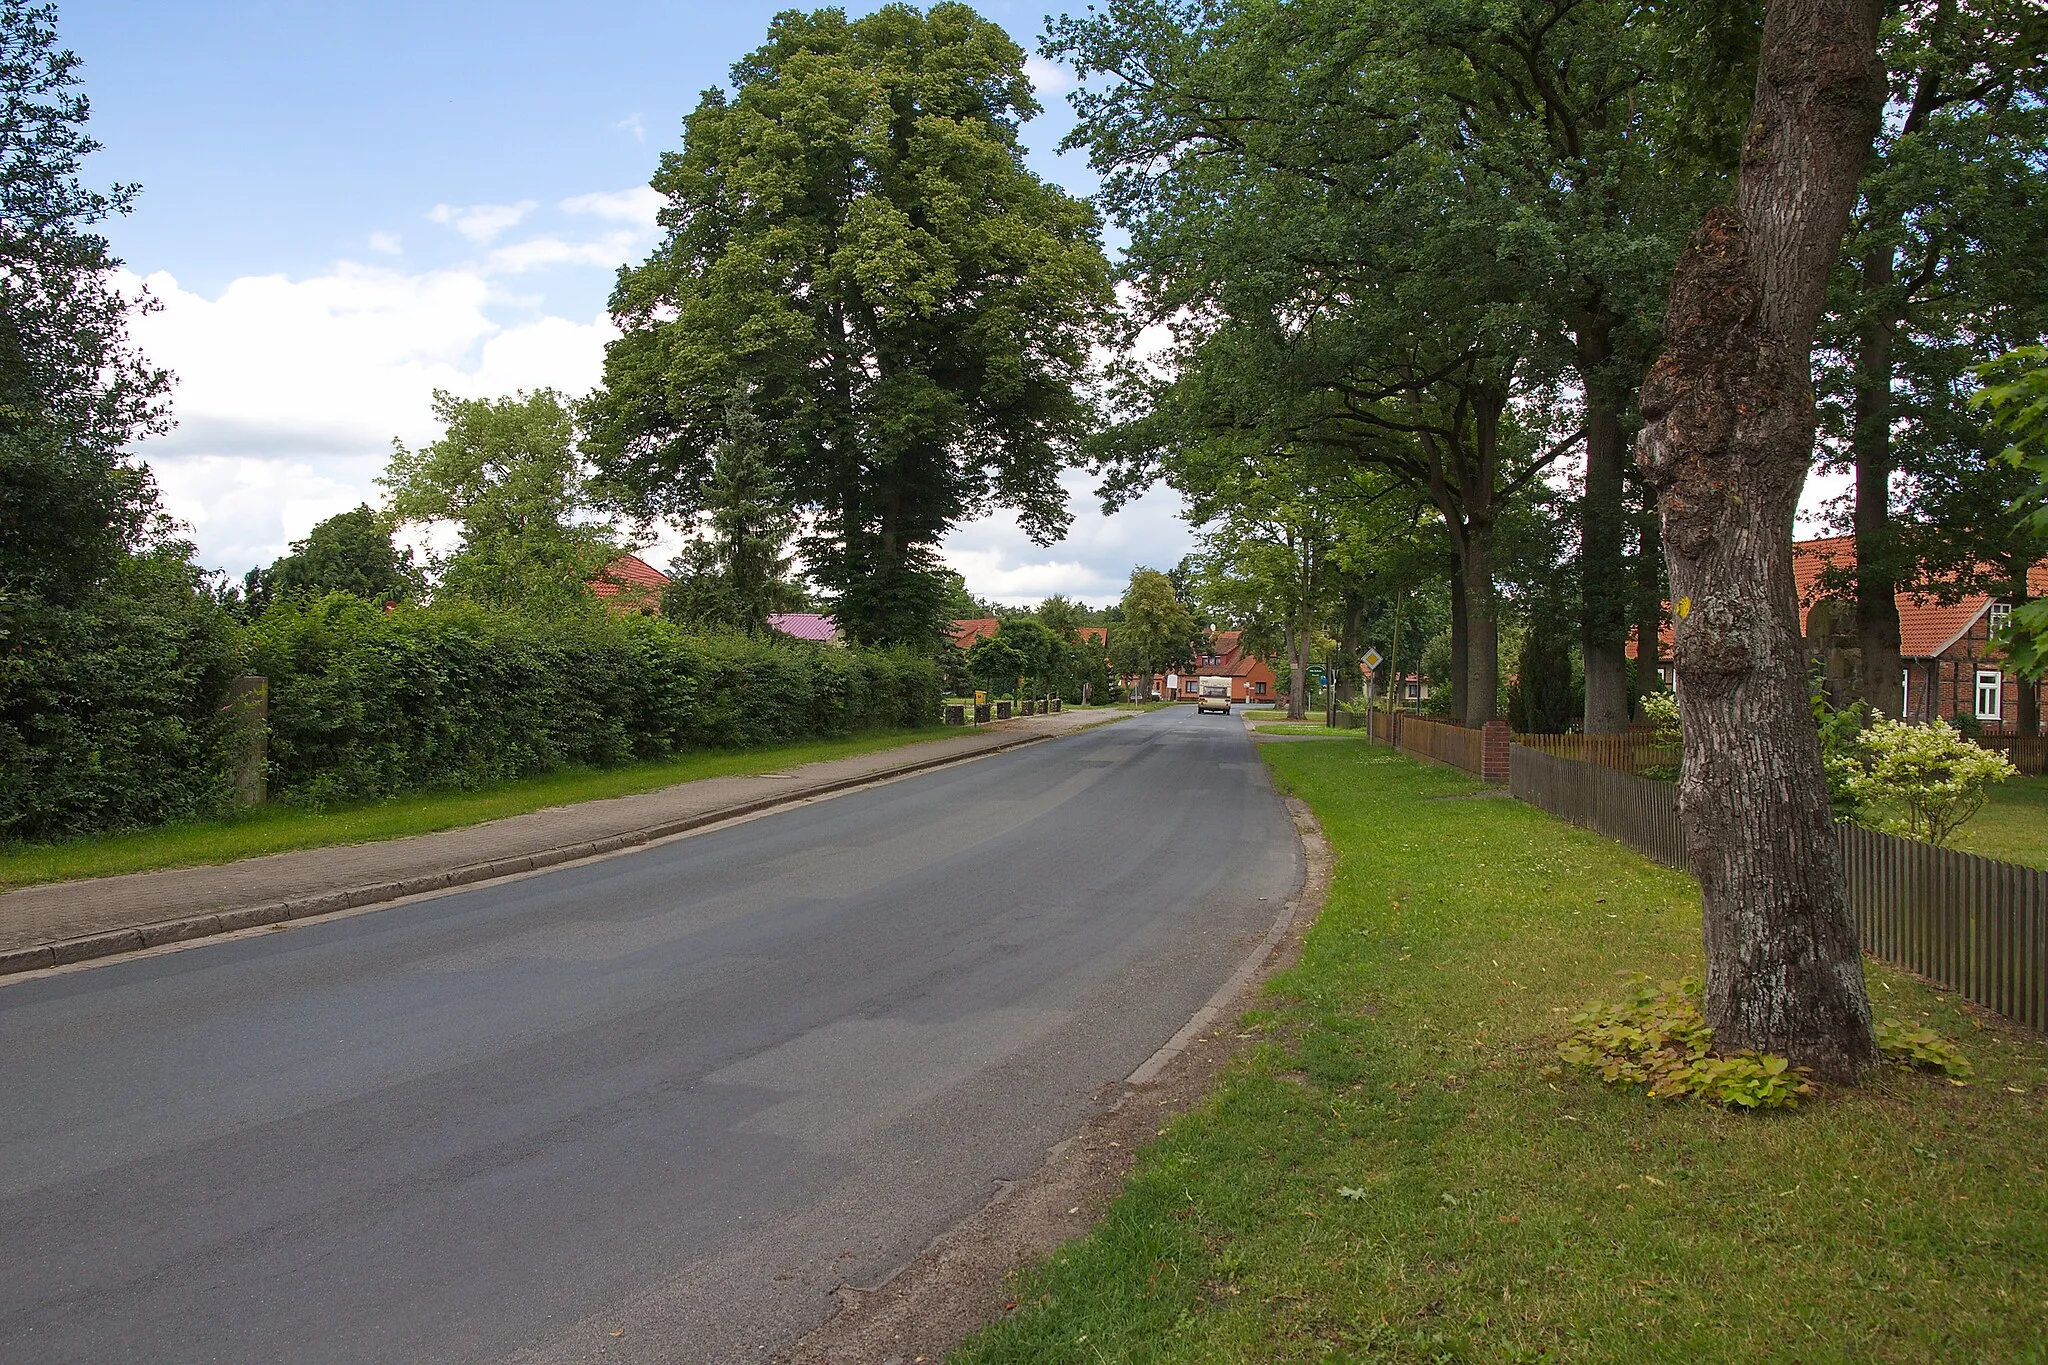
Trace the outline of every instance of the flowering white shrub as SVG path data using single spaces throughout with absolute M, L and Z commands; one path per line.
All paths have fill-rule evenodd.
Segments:
M 1939 845 L 1983 806 L 1991 785 L 2015 775 L 2017 770 L 2004 756 L 1972 744 L 1942 719 L 1925 726 L 1878 718 L 1863 732 L 1859 746 L 1861 762 L 1845 777 L 1858 804 L 1867 812 L 1885 812 L 1891 825 L 1910 836 Z

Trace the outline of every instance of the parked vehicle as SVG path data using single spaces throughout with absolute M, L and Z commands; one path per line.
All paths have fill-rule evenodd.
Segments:
M 1230 678 L 1221 676 L 1203 676 L 1198 679 L 1197 688 L 1198 713 L 1217 710 L 1227 715 L 1231 712 L 1231 699 Z

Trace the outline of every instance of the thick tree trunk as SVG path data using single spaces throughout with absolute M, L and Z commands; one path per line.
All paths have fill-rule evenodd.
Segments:
M 1454 568 L 1449 581 L 1451 615 L 1450 640 L 1451 651 L 1450 702 L 1448 713 L 1452 718 L 1462 722 L 1468 685 L 1469 647 L 1468 616 L 1462 568 Z
M 1580 523 L 1581 643 L 1585 685 L 1582 728 L 1588 734 L 1621 732 L 1628 727 L 1629 707 L 1626 662 L 1630 588 L 1623 562 L 1623 472 L 1627 451 L 1620 415 L 1598 395 L 1599 369 L 1611 358 L 1611 319 L 1589 316 L 1577 327 L 1577 363 L 1586 396 L 1586 471 Z
M 1661 637 L 1664 618 L 1665 592 L 1662 573 L 1663 551 L 1657 520 L 1653 514 L 1642 524 L 1635 567 L 1637 619 L 1635 629 L 1637 647 L 1635 692 L 1638 699 L 1660 689 Z
M 1477 729 L 1497 717 L 1499 684 L 1498 632 L 1498 611 L 1490 565 L 1490 536 L 1479 530 L 1465 536 L 1459 559 L 1465 609 L 1467 666 L 1460 723 Z
M 1307 634 L 1290 623 L 1283 627 L 1285 646 L 1290 670 L 1288 720 L 1305 720 L 1307 716 L 1308 658 L 1311 642 Z
M 1665 351 L 1642 390 L 1641 467 L 1658 490 L 1675 617 L 1675 658 L 1686 738 L 1680 804 L 1692 869 L 1702 885 L 1708 969 L 1705 1014 L 1720 1047 L 1780 1051 L 1829 1080 L 1852 1082 L 1877 1057 L 1854 923 L 1850 916 L 1812 713 L 1790 561 L 1794 515 L 1815 439 L 1811 344 L 1861 171 L 1869 157 L 1885 85 L 1875 42 L 1882 0 L 1772 0 L 1767 7 L 1753 112 L 1745 137 L 1734 206 L 1710 210 L 1677 264 L 1666 326 Z
M 1888 509 L 1892 460 L 1890 444 L 1892 353 L 1895 324 L 1882 302 L 1893 280 L 1893 248 L 1886 242 L 1866 256 L 1861 267 L 1863 293 L 1879 297 L 1858 338 L 1852 439 L 1856 476 L 1854 527 L 1856 549 L 1857 695 L 1880 716 L 1902 716 L 1901 622 L 1896 604 L 1895 545 Z
M 1349 704 L 1355 699 L 1360 678 L 1359 663 L 1364 600 L 1355 589 L 1343 589 L 1341 600 L 1340 649 L 1342 660 L 1333 683 L 1336 701 Z

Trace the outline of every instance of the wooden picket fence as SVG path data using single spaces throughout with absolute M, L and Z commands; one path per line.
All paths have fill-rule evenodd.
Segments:
M 1517 735 L 1514 742 L 1525 749 L 1557 757 L 1595 764 L 1625 773 L 1638 774 L 1650 767 L 1676 767 L 1680 761 L 1680 746 L 1658 742 L 1650 732 L 1633 730 L 1624 733 L 1592 735 L 1570 733 Z
M 1483 731 L 1398 712 L 1390 718 L 1384 711 L 1374 711 L 1373 733 L 1376 740 L 1389 743 L 1407 753 L 1459 768 L 1476 775 L 1483 771 Z
M 2044 772 L 2044 760 L 2048 760 L 2048 735 L 1982 735 L 1973 741 L 1984 748 L 2003 753 L 2022 774 L 2039 776 Z
M 2048 1030 L 2048 872 L 1844 824 L 1837 827 L 1849 902 L 1864 950 L 1877 958 L 1925 976 L 1973 1001 L 2038 1030 Z M 1678 818 L 1676 786 L 1596 763 L 1565 757 L 1517 742 L 1511 753 L 1510 791 L 1517 798 L 1568 821 L 1618 839 L 1655 860 L 1681 869 L 1686 866 L 1683 830 Z

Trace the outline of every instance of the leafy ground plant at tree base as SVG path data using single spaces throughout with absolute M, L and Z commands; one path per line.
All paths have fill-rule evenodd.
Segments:
M 1909 1018 L 1965 1043 L 1976 1073 L 1969 1087 L 1892 1067 L 1767 1118 L 1704 1104 L 1649 1103 L 1619 1088 L 1543 1078 L 1578 1001 L 1612 995 L 1623 971 L 1676 980 L 1701 970 L 1699 889 L 1687 876 L 1511 800 L 1468 800 L 1483 784 L 1361 743 L 1261 745 L 1260 754 L 1284 787 L 1313 807 L 1337 858 L 1331 891 L 1297 966 L 1273 978 L 1263 1007 L 1220 1030 L 1244 1050 L 1208 1100 L 1139 1154 L 1133 1178 L 1093 1231 L 1024 1274 L 1011 1290 L 1019 1310 L 947 1356 L 958 1365 L 1137 1362 L 1153 1365 L 1272 1365 L 1277 1362 L 1821 1362 L 2025 1361 L 2036 1356 L 2048 1310 L 2048 1043 L 1879 964 L 1865 963 L 1879 1018 Z
M 1880 1050 L 1886 1059 L 1904 1068 L 1938 1071 L 1957 1082 L 1966 1081 L 1973 1073 L 1973 1069 L 1954 1044 L 1932 1029 L 1910 1021 L 1889 1018 L 1879 1022 L 1876 1032 Z
M 1575 1031 L 1558 1052 L 1570 1066 L 1593 1072 L 1609 1084 L 1644 1084 L 1653 1098 L 1692 1098 L 1733 1108 L 1790 1108 L 1815 1091 L 1803 1068 L 1791 1068 L 1785 1058 L 1745 1051 L 1724 1057 L 1712 1056 L 1712 1033 L 1699 1012 L 1699 982 L 1690 978 L 1655 985 L 1638 975 L 1621 1002 L 1595 1004 L 1571 1018 Z

